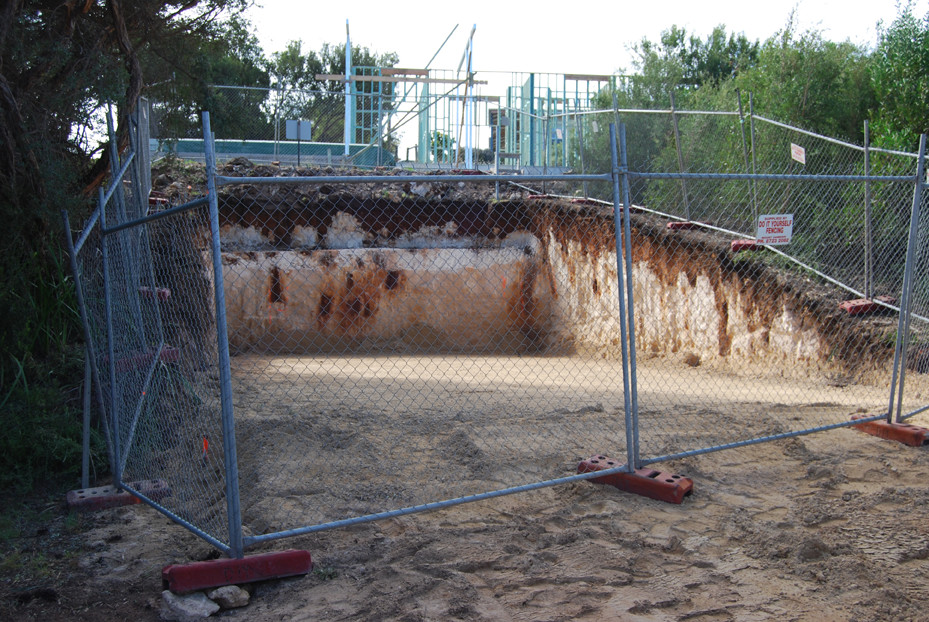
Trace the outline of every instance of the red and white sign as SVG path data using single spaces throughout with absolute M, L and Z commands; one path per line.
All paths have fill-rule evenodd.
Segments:
M 800 163 L 805 165 L 805 149 L 799 145 L 793 143 L 792 142 L 790 146 L 791 150 L 791 158 L 796 161 Z
M 792 238 L 793 222 L 793 214 L 781 215 L 763 215 L 758 217 L 756 237 L 757 243 L 771 245 L 780 245 L 789 244 Z

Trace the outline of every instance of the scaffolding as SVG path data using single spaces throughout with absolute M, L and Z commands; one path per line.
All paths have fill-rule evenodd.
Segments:
M 582 115 L 595 110 L 595 98 L 604 88 L 616 89 L 617 75 L 530 73 L 512 73 L 504 95 L 482 93 L 481 87 L 489 84 L 473 70 L 470 43 L 457 70 L 399 68 L 363 66 L 350 67 L 347 76 L 322 74 L 315 77 L 321 80 L 343 80 L 346 84 L 345 117 L 347 121 L 346 143 L 355 143 L 392 151 L 399 147 L 393 132 L 416 119 L 416 137 L 413 158 L 407 152 L 405 160 L 419 165 L 472 168 L 488 165 L 519 168 L 532 167 L 567 168 L 581 151 L 584 130 Z M 495 72 L 483 72 L 488 78 Z

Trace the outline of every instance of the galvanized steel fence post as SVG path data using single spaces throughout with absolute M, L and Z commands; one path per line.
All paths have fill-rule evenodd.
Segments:
M 219 215 L 215 174 L 216 166 L 209 112 L 205 111 L 203 115 L 203 126 L 206 162 L 207 184 L 210 212 L 209 218 L 216 313 L 217 341 L 221 396 L 221 409 L 226 491 L 226 505 L 228 525 L 230 556 L 240 559 L 244 554 L 236 441 L 232 396 L 232 388 L 225 295 L 219 225 Z
M 611 123 L 609 127 L 613 187 L 614 229 L 616 252 L 616 261 L 621 337 L 625 431 L 626 435 L 626 470 L 631 473 L 639 466 L 638 445 L 638 430 L 635 370 L 635 330 L 632 274 L 628 171 L 628 164 L 625 151 L 625 126 L 619 125 L 619 141 L 617 141 L 617 126 Z M 622 193 L 619 189 L 622 182 Z
M 864 120 L 864 172 L 867 178 L 865 182 L 865 226 L 864 271 L 864 290 L 865 298 L 869 300 L 873 298 L 873 241 L 872 220 L 871 167 L 870 155 L 871 155 L 869 124 L 868 120 Z
M 675 105 L 675 99 L 673 91 L 670 94 L 670 111 L 674 133 L 675 143 L 679 172 L 683 174 L 686 170 L 684 164 L 683 152 L 681 142 L 678 117 Z M 686 180 L 682 175 L 680 181 L 684 210 L 684 216 L 687 221 L 691 221 L 690 205 Z
M 887 415 L 887 421 L 892 422 L 894 407 L 894 398 L 896 393 L 896 422 L 903 421 L 902 404 L 903 402 L 911 319 L 911 300 L 913 292 L 913 276 L 919 239 L 918 235 L 922 209 L 923 191 L 926 184 L 926 134 L 920 136 L 918 157 L 907 247 L 905 268 L 894 358 L 894 364 L 890 394 L 890 402 Z

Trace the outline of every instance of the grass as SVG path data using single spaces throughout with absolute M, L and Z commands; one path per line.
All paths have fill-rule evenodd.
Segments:
M 83 349 L 80 343 L 81 332 L 73 280 L 67 272 L 63 252 L 49 251 L 45 258 L 34 257 L 36 263 L 21 268 L 16 288 L 12 284 L 0 297 L 3 314 L 13 319 L 0 338 L 0 402 L 4 431 L 0 438 L 0 491 L 27 492 L 45 480 L 65 478 L 76 479 L 80 471 L 82 448 L 82 417 Z M 99 434 L 95 434 L 92 443 L 96 466 L 102 465 L 105 452 Z
M 313 575 L 321 580 L 326 581 L 334 579 L 338 576 L 338 572 L 334 568 L 330 567 L 317 567 L 312 570 Z
M 66 484 L 59 482 L 40 491 L 23 496 L 5 496 L 0 502 L 0 582 L 5 583 L 14 591 L 29 588 L 56 578 L 61 572 L 61 563 L 68 564 L 80 553 L 80 539 L 78 535 L 85 527 L 85 519 L 82 515 L 66 512 L 64 504 Z

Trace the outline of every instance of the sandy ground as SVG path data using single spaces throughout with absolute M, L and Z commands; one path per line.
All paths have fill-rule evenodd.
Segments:
M 244 620 L 922 620 L 929 597 L 929 455 L 924 448 L 911 448 L 844 429 L 676 460 L 659 468 L 694 478 L 694 493 L 678 506 L 622 493 L 610 487 L 582 482 L 282 540 L 249 552 L 301 547 L 312 552 L 316 568 L 311 575 L 254 585 L 249 606 L 217 615 Z M 158 620 L 162 566 L 216 557 L 211 547 L 147 506 L 133 506 L 84 517 L 72 532 L 79 545 L 57 561 L 58 574 L 7 586 L 0 617 L 28 620 Z M 278 413 L 273 425 L 280 429 L 284 416 L 266 399 L 259 404 L 250 388 L 274 381 L 274 375 L 253 373 L 237 386 L 237 404 L 254 406 L 242 423 Z M 497 479 L 493 465 L 507 462 L 478 450 L 453 475 L 479 487 Z M 376 479 L 344 480 L 345 493 L 332 497 L 351 512 L 356 495 L 375 490 Z M 781 413 L 802 415 L 806 409 L 855 412 L 839 401 L 804 403 L 782 400 Z M 317 394 L 290 406 L 309 420 L 324 421 L 324 410 L 310 411 L 313 404 L 331 403 L 331 396 Z M 273 503 L 289 521 L 306 491 L 288 490 Z M 611 415 L 611 403 L 592 395 L 591 404 L 577 403 L 576 416 Z M 727 426 L 726 414 L 719 408 L 701 413 L 703 425 Z M 254 506 L 251 524 L 279 521 L 267 508 Z M 333 434 L 348 450 L 372 439 Z M 551 383 L 544 397 L 558 412 L 560 396 Z M 241 462 L 258 478 L 261 469 L 245 454 Z M 684 380 L 707 372 L 681 368 Z M 560 469 L 569 468 L 575 456 L 563 456 Z M 534 423 L 524 418 L 514 423 L 522 429 Z M 382 456 L 385 477 L 395 476 Z

